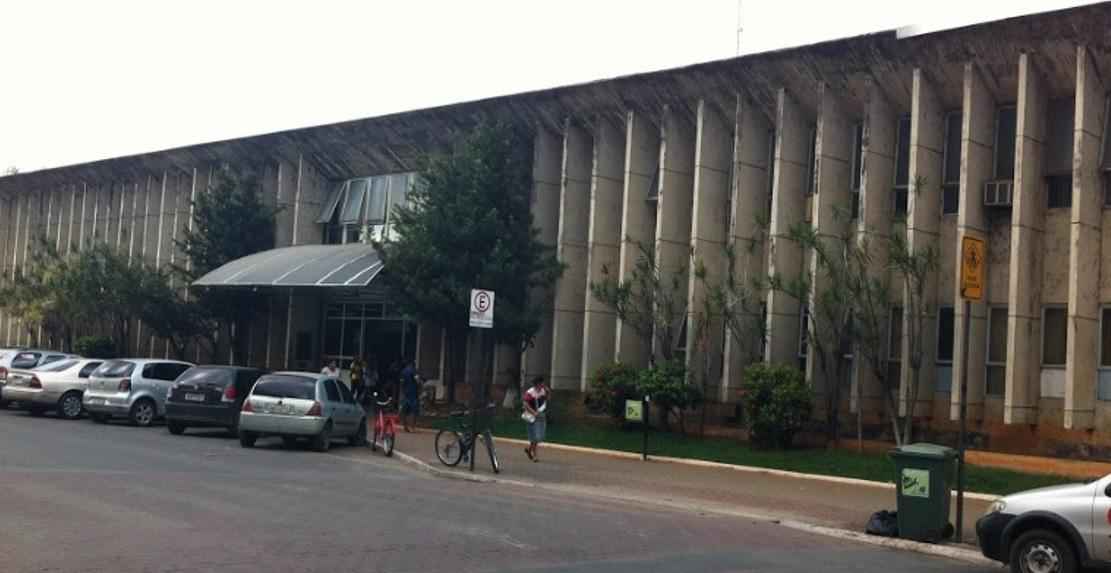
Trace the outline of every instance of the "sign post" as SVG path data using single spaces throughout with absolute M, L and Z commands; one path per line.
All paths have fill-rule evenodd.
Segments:
M 495 291 L 480 289 L 472 289 L 470 295 L 469 326 L 478 329 L 479 343 L 480 349 L 484 349 L 483 330 L 493 328 Z M 479 412 L 480 408 L 485 409 L 485 392 L 478 392 L 479 385 L 485 389 L 485 382 L 480 374 L 479 379 L 472 390 L 471 404 L 470 453 L 469 468 L 472 473 L 475 468 L 475 459 L 477 455 L 477 448 Z
M 986 260 L 985 244 L 982 239 L 964 235 L 961 246 L 961 262 L 960 291 L 963 302 L 962 355 L 960 378 L 959 427 L 958 450 L 957 489 L 956 541 L 960 542 L 963 537 L 966 432 L 967 416 L 967 379 L 970 343 L 971 303 L 983 301 Z

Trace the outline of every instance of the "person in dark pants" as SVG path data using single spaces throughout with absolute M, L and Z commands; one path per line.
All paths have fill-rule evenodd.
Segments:
M 400 373 L 402 395 L 401 410 L 402 423 L 405 432 L 411 432 L 416 420 L 420 413 L 420 378 L 417 372 L 413 361 L 408 361 Z

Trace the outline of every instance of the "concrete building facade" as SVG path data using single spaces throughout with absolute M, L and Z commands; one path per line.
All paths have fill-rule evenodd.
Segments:
M 895 402 L 900 414 L 919 416 L 930 433 L 953 431 L 961 397 L 958 373 L 967 366 L 968 411 L 977 443 L 988 448 L 1111 456 L 1111 262 L 1100 245 L 1111 240 L 1109 118 L 1106 74 L 1111 73 L 1111 5 L 1101 4 L 925 34 L 888 32 L 652 73 L 342 123 L 124 157 L 0 178 L 0 270 L 9 278 L 27 261 L 39 236 L 68 251 L 103 241 L 142 265 L 163 266 L 182 256 L 174 241 L 190 223 L 191 203 L 219 164 L 248 165 L 261 175 L 266 199 L 278 207 L 277 246 L 356 242 L 368 232 L 388 232 L 389 208 L 402 200 L 418 155 L 443 149 L 479 120 L 498 120 L 525 127 L 533 133 L 533 221 L 567 267 L 550 300 L 538 301 L 550 317 L 526 353 L 500 349 L 494 370 L 500 378 L 543 375 L 559 390 L 583 392 L 593 369 L 615 360 L 643 367 L 658 352 L 589 292 L 591 282 L 631 275 L 644 244 L 652 248 L 664 274 L 701 264 L 711 278 L 807 274 L 816 292 L 826 287 L 813 259 L 788 237 L 791 226 L 809 222 L 821 238 L 854 234 L 877 243 L 900 233 L 914 249 L 936 249 L 940 266 L 927 278 L 922 388 L 915 400 L 909 391 L 908 313 L 897 304 L 891 307 L 886 370 L 897 383 Z M 278 288 L 264 293 L 271 312 L 251 329 L 245 362 L 271 367 L 316 367 L 321 356 L 347 357 L 371 343 L 396 345 L 432 378 L 445 370 L 443 332 L 396 317 L 374 286 L 363 289 Z M 828 387 L 804 341 L 806 303 L 774 290 L 764 299 L 766 340 L 736 340 L 719 323 L 701 340 L 683 336 L 675 349 L 693 369 L 710 373 L 710 397 L 723 417 L 741 396 L 744 367 L 754 359 L 801 366 L 819 394 Z M 966 314 L 960 303 L 957 248 L 965 235 L 987 241 L 987 296 Z M 842 406 L 880 431 L 888 407 L 874 370 L 858 359 Z M 34 327 L 0 315 L 0 341 L 7 345 L 36 343 Z M 681 292 L 691 312 L 707 297 L 705 283 L 687 277 Z M 146 355 L 169 352 L 139 327 L 135 347 Z M 879 252 L 869 272 L 901 285 Z M 962 352 L 966 322 L 969 352 Z M 726 246 L 737 258 L 728 266 Z

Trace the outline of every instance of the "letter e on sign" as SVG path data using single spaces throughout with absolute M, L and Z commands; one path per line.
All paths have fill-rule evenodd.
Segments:
M 469 323 L 470 327 L 483 328 L 493 328 L 494 304 L 494 291 L 478 289 L 472 289 L 470 300 Z
M 985 244 L 983 240 L 975 237 L 967 236 L 962 238 L 961 253 L 961 263 L 960 290 L 962 298 L 972 301 L 983 301 L 983 289 L 986 267 L 986 259 Z

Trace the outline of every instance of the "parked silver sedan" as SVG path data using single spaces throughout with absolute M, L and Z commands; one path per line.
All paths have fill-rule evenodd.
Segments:
M 365 445 L 367 437 L 367 415 L 344 384 L 327 375 L 303 372 L 277 372 L 260 377 L 242 406 L 239 422 L 239 437 L 241 445 L 246 448 L 253 447 L 258 438 L 266 436 L 281 436 L 288 446 L 300 438 L 310 438 L 313 449 L 327 452 L 333 437 L 346 437 L 351 445 Z
M 28 370 L 68 358 L 76 358 L 78 356 L 56 351 L 20 348 L 22 349 L 4 349 L 0 354 L 0 388 L 6 385 L 9 372 L 14 369 Z M 6 408 L 9 404 L 0 396 L 0 409 Z
M 82 399 L 91 373 L 102 364 L 103 360 L 95 359 L 70 358 L 28 370 L 14 369 L 9 372 L 7 383 L 0 392 L 4 401 L 25 404 L 31 415 L 37 416 L 47 411 L 55 410 L 61 418 L 75 419 L 80 417 L 83 411 Z

